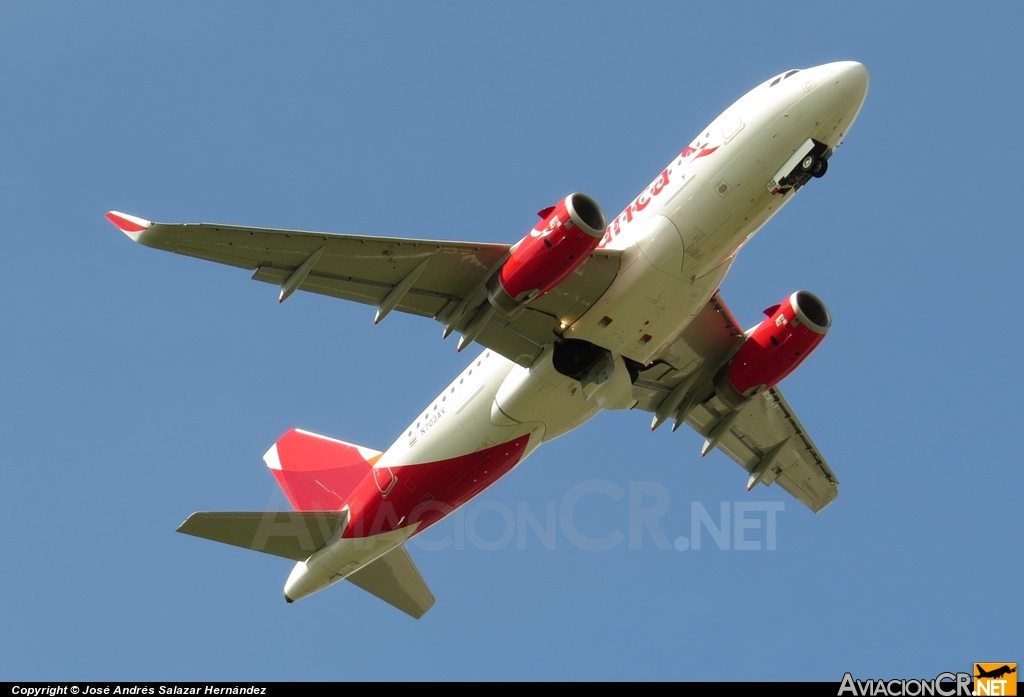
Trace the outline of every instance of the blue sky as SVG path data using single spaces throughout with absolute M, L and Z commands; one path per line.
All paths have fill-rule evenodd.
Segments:
M 6 3 L 0 11 L 0 298 L 0 440 L 6 460 L 0 498 L 0 679 L 840 679 L 846 670 L 860 677 L 929 677 L 979 661 L 1020 661 L 1022 522 L 1017 499 L 1021 378 L 1020 176 L 1024 9 L 1013 3 L 637 4 L 612 3 L 140 4 Z M 433 321 L 396 315 L 374 328 L 371 308 L 300 294 L 279 307 L 274 288 L 249 281 L 247 273 L 134 246 L 102 218 L 110 208 L 165 221 L 207 221 L 396 236 L 514 242 L 533 225 L 534 212 L 572 191 L 586 191 L 613 216 L 709 121 L 745 91 L 783 69 L 849 59 L 863 61 L 873 77 L 866 105 L 825 178 L 812 183 L 745 248 L 722 292 L 745 325 L 794 289 L 810 289 L 828 303 L 836 325 L 819 350 L 781 387 L 841 480 L 839 501 L 815 517 L 775 487 L 745 493 L 743 472 L 719 452 L 701 461 L 696 433 L 649 432 L 647 413 L 607 413 L 543 448 L 454 519 L 426 535 L 435 548 L 410 550 L 439 600 L 418 623 L 345 583 L 287 607 L 280 595 L 291 563 L 173 533 L 194 510 L 256 510 L 287 505 L 259 457 L 278 436 L 294 425 L 382 450 L 467 361 Z M 533 532 L 503 545 L 506 518 L 561 510 L 581 484 L 610 492 L 655 491 L 670 503 L 661 523 L 670 540 L 689 533 L 691 508 L 701 505 L 717 519 L 721 502 L 781 502 L 775 551 L 722 550 L 706 536 L 701 550 L 659 549 L 651 534 L 604 552 L 582 551 L 560 528 L 552 551 Z M 574 525 L 591 537 L 629 532 L 629 498 L 592 492 L 575 507 Z

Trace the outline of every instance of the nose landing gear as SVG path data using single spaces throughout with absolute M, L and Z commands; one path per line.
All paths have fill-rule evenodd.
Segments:
M 773 194 L 784 194 L 798 189 L 804 185 L 812 178 L 821 178 L 828 170 L 828 160 L 832 153 L 828 146 L 813 139 L 808 139 L 787 161 L 767 186 L 768 190 Z
M 821 178 L 827 172 L 828 166 L 828 161 L 824 157 L 812 154 L 808 154 L 801 162 L 799 166 L 800 173 L 807 174 L 815 178 Z

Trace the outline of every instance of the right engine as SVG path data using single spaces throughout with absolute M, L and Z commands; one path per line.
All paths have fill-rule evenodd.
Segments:
M 747 339 L 716 381 L 716 394 L 735 410 L 752 397 L 774 386 L 793 371 L 821 343 L 831 326 L 830 313 L 822 301 L 810 292 L 798 290 L 780 304 L 764 310 L 767 318 L 749 333 Z

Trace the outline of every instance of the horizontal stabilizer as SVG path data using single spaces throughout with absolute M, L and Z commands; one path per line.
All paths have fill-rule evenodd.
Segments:
M 403 546 L 399 546 L 346 578 L 352 583 L 418 620 L 433 606 L 435 599 L 408 553 Z
M 348 519 L 348 511 L 333 511 L 195 512 L 176 530 L 182 533 L 302 562 L 343 529 Z

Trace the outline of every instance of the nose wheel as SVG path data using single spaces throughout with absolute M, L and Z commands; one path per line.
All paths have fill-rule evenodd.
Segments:
M 801 162 L 799 168 L 801 173 L 810 175 L 815 178 L 821 178 L 827 172 L 828 166 L 828 161 L 822 157 L 814 154 L 808 154 Z

